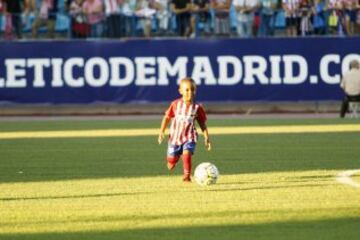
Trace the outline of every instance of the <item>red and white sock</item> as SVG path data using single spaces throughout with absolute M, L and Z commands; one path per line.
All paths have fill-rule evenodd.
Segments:
M 190 179 L 192 164 L 192 155 L 189 153 L 182 155 L 183 163 L 183 168 L 184 180 L 187 179 L 191 180 Z
M 175 168 L 176 164 L 179 160 L 179 156 L 168 156 L 167 159 L 167 166 L 169 170 L 171 170 Z

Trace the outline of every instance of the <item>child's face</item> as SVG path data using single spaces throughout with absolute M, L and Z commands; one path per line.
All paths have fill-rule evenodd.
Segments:
M 185 82 L 181 82 L 179 89 L 179 91 L 182 96 L 184 102 L 188 103 L 192 103 L 196 92 L 196 86 L 194 86 L 191 82 L 187 81 L 183 81 Z

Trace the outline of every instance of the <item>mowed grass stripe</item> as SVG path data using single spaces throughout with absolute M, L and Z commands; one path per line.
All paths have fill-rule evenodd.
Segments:
M 343 132 L 360 132 L 360 124 L 334 124 L 330 125 L 293 125 L 275 126 L 229 127 L 210 127 L 209 130 L 212 135 L 250 134 L 270 134 L 293 133 L 320 133 Z M 87 137 L 85 138 L 94 137 L 116 137 L 139 136 L 153 136 L 158 135 L 159 129 L 108 129 L 104 130 L 84 130 L 46 131 L 16 132 L 6 132 L 0 133 L 0 139 L 11 139 L 34 138 L 64 138 Z

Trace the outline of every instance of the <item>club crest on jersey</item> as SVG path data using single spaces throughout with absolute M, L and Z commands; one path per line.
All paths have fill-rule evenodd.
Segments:
M 177 115 L 176 118 L 176 120 L 182 122 L 186 122 L 190 123 L 193 122 L 195 115 L 189 115 L 191 116 L 183 115 Z

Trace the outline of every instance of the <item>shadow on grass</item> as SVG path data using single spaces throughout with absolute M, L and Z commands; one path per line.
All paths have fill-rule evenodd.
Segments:
M 247 211 L 228 211 L 212 212 L 184 213 L 162 214 L 150 214 L 152 215 L 142 214 L 140 215 L 135 213 L 131 215 L 119 216 L 110 215 L 98 217 L 88 217 L 84 216 L 80 218 L 73 219 L 59 220 L 51 220 L 47 219 L 43 220 L 34 220 L 22 221 L 21 223 L 17 223 L 16 227 L 42 226 L 40 225 L 46 224 L 50 226 L 60 226 L 64 224 L 80 224 L 84 226 L 89 223 L 94 224 L 111 224 L 115 225 L 119 223 L 135 222 L 139 222 L 146 223 L 157 220 L 165 220 L 166 222 L 170 222 L 176 220 L 186 221 L 190 219 L 207 219 L 216 217 L 227 218 L 233 218 L 238 216 L 265 215 L 270 213 L 266 210 L 252 211 L 245 210 Z M 287 210 L 275 210 L 270 212 L 274 214 L 279 214 L 284 215 L 290 212 Z M 2 222 L 0 226 L 14 226 L 14 223 L 10 221 L 11 222 Z M 338 208 L 335 210 L 342 211 L 347 211 L 351 208 Z
M 113 193 L 95 194 L 77 195 L 57 196 L 51 196 L 31 197 L 14 197 L 4 198 L 0 198 L 0 202 L 3 201 L 16 201 L 35 200 L 48 200 L 67 199 L 84 199 L 91 198 L 110 197 L 115 197 L 129 195 L 135 195 L 150 194 L 154 192 L 135 192 L 129 193 L 131 192 L 127 192 L 125 193 Z
M 249 239 L 259 240 L 263 239 L 270 240 L 292 239 L 307 240 L 316 239 L 337 240 L 342 239 L 351 240 L 355 240 L 359 239 L 360 231 L 360 217 L 358 218 L 345 218 L 325 220 L 301 221 L 294 221 L 248 225 L 219 225 L 192 227 L 164 228 L 144 228 L 129 230 L 95 231 L 84 232 L 50 233 L 20 234 L 0 234 L 0 239 L 5 240 L 92 240 L 133 240 L 145 239 L 152 240 L 178 240 L 200 240 L 204 239 L 209 240 L 236 239 L 246 240 Z
M 145 192 L 146 191 L 138 192 L 123 192 L 111 193 L 91 194 L 69 195 L 47 196 L 25 197 L 1 197 L 0 202 L 24 201 L 41 200 L 47 200 L 70 199 L 86 199 L 91 198 L 112 197 L 116 197 L 130 195 L 146 195 L 157 194 L 166 192 L 167 193 L 172 192 L 177 193 L 178 191 L 177 189 L 171 190 L 166 189 L 165 191 L 158 190 Z M 234 183 L 234 181 L 231 185 L 224 183 L 218 183 L 217 186 L 225 185 L 230 186 L 224 189 L 215 188 L 215 189 L 210 188 L 198 189 L 192 190 L 195 192 L 224 192 L 231 191 L 229 192 L 240 191 L 263 190 L 288 189 L 293 189 L 314 187 L 318 187 L 331 186 L 336 184 L 335 182 L 329 183 L 320 183 L 314 184 L 308 183 L 292 185 L 285 185 L 277 184 L 265 186 L 251 187 L 244 187 L 240 185 L 243 183 Z

